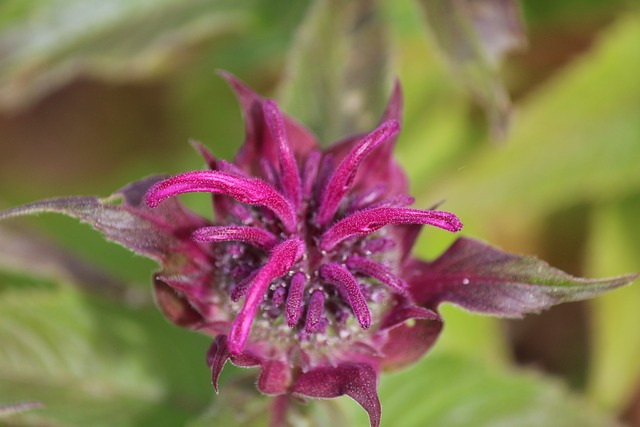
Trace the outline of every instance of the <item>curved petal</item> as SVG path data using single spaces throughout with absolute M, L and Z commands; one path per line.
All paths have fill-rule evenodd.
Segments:
M 147 205 L 152 208 L 156 208 L 165 200 L 181 194 L 193 192 L 206 192 L 227 195 L 241 202 L 266 207 L 275 213 L 281 220 L 287 231 L 292 232 L 296 230 L 296 212 L 288 201 L 273 187 L 260 179 L 243 177 L 226 172 L 206 170 L 183 173 L 157 183 L 147 191 L 145 197 Z
M 238 152 L 234 163 L 246 171 L 258 176 L 262 176 L 261 160 L 266 160 L 273 164 L 278 164 L 278 155 L 277 148 L 270 131 L 266 125 L 263 110 L 264 99 L 230 73 L 223 71 L 219 71 L 220 75 L 227 81 L 236 95 L 242 109 L 245 121 L 245 142 Z M 290 143 L 290 148 L 298 162 L 306 158 L 311 151 L 318 148 L 316 138 L 303 126 L 287 115 L 283 115 L 285 129 Z
M 369 415 L 371 427 L 379 427 L 380 422 L 381 408 L 377 392 L 377 385 L 378 375 L 377 370 L 374 366 L 364 363 L 346 363 L 333 367 L 320 367 L 301 374 L 293 386 L 291 392 L 304 396 L 320 398 L 333 398 L 346 394 L 357 402 L 366 410 Z
M 397 139 L 397 134 L 369 155 L 362 163 L 361 172 L 356 175 L 353 185 L 353 191 L 357 192 L 378 184 L 384 184 L 386 189 L 385 197 L 406 193 L 408 189 L 408 181 L 403 169 L 394 159 L 393 152 Z M 403 98 L 400 83 L 396 81 L 385 111 L 379 123 L 392 120 L 402 123 L 402 108 Z M 365 135 L 354 135 L 337 142 L 326 151 L 334 156 L 337 164 L 342 161 Z
M 318 207 L 317 220 L 318 224 L 325 225 L 331 221 L 340 203 L 353 184 L 358 171 L 360 170 L 364 160 L 380 146 L 396 136 L 399 132 L 400 126 L 396 120 L 382 123 L 379 127 L 375 129 L 355 145 L 352 150 L 342 160 L 334 171 L 323 193 Z
M 352 237 L 370 234 L 388 225 L 413 224 L 426 224 L 441 228 L 451 232 L 457 232 L 461 230 L 462 224 L 458 218 L 452 213 L 441 211 L 388 207 L 379 207 L 358 211 L 336 222 L 322 234 L 319 245 L 322 250 L 329 251 L 341 242 Z

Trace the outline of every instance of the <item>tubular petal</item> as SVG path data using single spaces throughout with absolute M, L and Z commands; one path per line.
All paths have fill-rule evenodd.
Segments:
M 293 327 L 298 323 L 302 313 L 302 302 L 304 287 L 306 283 L 306 278 L 305 274 L 301 272 L 298 272 L 292 277 L 286 303 L 286 319 L 288 326 Z
M 319 171 L 322 154 L 320 151 L 314 150 L 309 155 L 306 160 L 303 171 L 302 181 L 303 195 L 306 198 L 311 198 L 314 187 Z
M 273 248 L 266 263 L 258 272 L 251 285 L 244 304 L 233 322 L 229 336 L 229 347 L 232 354 L 240 354 L 248 338 L 252 323 L 259 305 L 272 281 L 286 274 L 293 265 L 299 258 L 303 252 L 304 248 L 304 243 L 297 237 L 284 241 Z
M 387 187 L 383 184 L 376 184 L 364 192 L 354 199 L 350 207 L 349 211 L 352 212 L 368 207 L 369 207 L 381 197 L 382 197 L 387 190 Z
M 306 319 L 305 324 L 305 331 L 308 333 L 312 333 L 317 331 L 324 309 L 324 295 L 321 290 L 314 291 L 309 300 Z
M 232 291 L 230 296 L 232 301 L 235 302 L 241 298 L 246 295 L 255 278 L 259 271 L 253 271 L 251 274 L 236 284 Z
M 383 123 L 360 142 L 353 149 L 343 160 L 333 174 L 323 194 L 318 213 L 317 222 L 320 225 L 327 225 L 331 220 L 336 212 L 341 201 L 351 186 L 360 165 L 370 152 L 383 143 L 398 133 L 400 127 L 398 121 L 392 120 Z
M 320 275 L 328 282 L 338 287 L 341 292 L 345 297 L 348 303 L 351 307 L 355 316 L 363 329 L 368 329 L 371 323 L 371 315 L 365 299 L 356 280 L 350 272 L 344 267 L 335 263 L 331 263 L 320 266 Z
M 201 228 L 195 231 L 192 236 L 195 240 L 202 241 L 216 242 L 237 241 L 248 243 L 258 248 L 265 250 L 269 250 L 278 243 L 278 238 L 263 228 L 243 226 L 211 226 Z
M 281 220 L 287 232 L 294 232 L 296 228 L 296 212 L 284 197 L 270 185 L 259 179 L 242 177 L 225 172 L 215 171 L 196 171 L 178 175 L 155 184 L 145 195 L 147 205 L 153 208 L 159 205 L 163 200 L 180 194 L 192 192 L 208 192 L 227 195 L 232 197 L 243 203 L 263 206 L 273 211 Z
M 291 151 L 289 142 L 287 136 L 283 117 L 276 103 L 272 100 L 266 100 L 263 105 L 264 115 L 267 127 L 269 128 L 276 143 L 282 178 L 282 187 L 286 196 L 296 208 L 300 205 L 302 196 L 300 178 L 296 161 Z
M 396 224 L 429 224 L 453 232 L 459 231 L 462 227 L 460 220 L 453 214 L 448 212 L 389 207 L 378 207 L 359 211 L 339 221 L 327 230 L 322 236 L 320 242 L 320 249 L 327 251 L 332 249 L 340 242 L 350 237 L 369 234 L 387 225 Z
M 397 276 L 388 268 L 369 259 L 357 256 L 352 256 L 347 259 L 345 263 L 348 268 L 376 279 L 385 284 L 398 294 L 407 295 L 407 283 L 402 279 Z

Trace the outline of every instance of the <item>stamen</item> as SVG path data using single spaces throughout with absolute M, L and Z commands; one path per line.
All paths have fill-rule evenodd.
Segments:
M 260 249 L 269 250 L 278 243 L 278 238 L 263 228 L 243 226 L 211 226 L 198 229 L 191 235 L 195 240 L 213 242 L 238 241 L 250 244 Z
M 348 238 L 355 236 L 367 235 L 387 225 L 396 224 L 429 224 L 453 232 L 459 231 L 462 227 L 460 220 L 453 214 L 448 212 L 389 207 L 379 207 L 356 212 L 349 216 L 339 221 L 331 227 L 322 235 L 319 246 L 323 250 L 328 251 L 332 249 L 339 243 Z
M 156 207 L 164 200 L 170 197 L 189 192 L 209 192 L 231 196 L 241 202 L 254 205 L 263 206 L 273 211 L 280 219 L 288 232 L 293 233 L 296 228 L 296 212 L 285 198 L 270 185 L 259 179 L 242 177 L 225 172 L 215 171 L 197 171 L 182 174 L 157 183 L 148 191 L 145 197 L 148 207 Z
M 319 208 L 317 223 L 322 226 L 328 224 L 335 214 L 341 201 L 351 186 L 361 163 L 369 154 L 374 149 L 398 133 L 399 129 L 399 122 L 392 120 L 384 123 L 364 138 L 361 142 L 356 145 L 340 164 L 333 175 L 323 195 Z
M 286 304 L 286 319 L 288 326 L 293 327 L 298 323 L 302 313 L 302 303 L 304 288 L 306 284 L 306 278 L 305 274 L 301 272 L 297 272 L 293 276 L 290 283 Z
M 300 178 L 296 161 L 291 151 L 282 114 L 274 100 L 266 100 L 263 105 L 264 116 L 267 126 L 270 130 L 273 137 L 276 142 L 278 150 L 278 155 L 282 177 L 282 184 L 285 195 L 292 204 L 297 208 L 300 204 L 302 195 Z
M 355 278 L 345 267 L 335 263 L 331 263 L 320 266 L 320 275 L 328 282 L 333 285 L 337 286 L 339 290 L 351 308 L 355 316 L 363 329 L 369 329 L 371 322 L 371 315 L 365 299 Z
M 385 284 L 394 291 L 402 295 L 406 295 L 407 291 L 407 283 L 402 279 L 397 276 L 388 268 L 380 264 L 363 257 L 353 256 L 346 260 L 345 265 L 352 270 L 366 275 L 376 279 Z
M 320 290 L 315 290 L 312 294 L 309 300 L 307 311 L 307 315 L 305 323 L 305 332 L 310 333 L 316 332 L 318 330 L 324 309 L 324 293 Z
M 301 257 L 304 251 L 304 243 L 301 239 L 294 237 L 279 244 L 273 248 L 266 263 L 257 273 L 251 285 L 243 306 L 238 313 L 232 325 L 229 335 L 229 348 L 232 354 L 236 355 L 241 353 L 248 338 L 253 320 L 259 305 L 263 299 L 272 281 L 286 274 L 297 260 Z

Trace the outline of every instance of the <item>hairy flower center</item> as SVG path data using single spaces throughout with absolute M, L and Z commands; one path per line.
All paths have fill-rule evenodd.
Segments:
M 329 346 L 338 339 L 349 339 L 376 322 L 385 310 L 391 291 L 402 292 L 404 285 L 401 279 L 394 277 L 398 256 L 395 242 L 385 230 L 343 241 L 327 252 L 318 246 L 326 229 L 315 223 L 317 208 L 315 200 L 306 198 L 302 202 L 296 234 L 301 237 L 305 248 L 303 255 L 281 276 L 271 281 L 260 302 L 251 333 L 257 338 L 273 337 L 276 341 L 287 345 L 291 340 Z M 216 285 L 224 291 L 230 300 L 232 319 L 243 308 L 243 299 L 249 291 L 258 269 L 268 262 L 268 251 L 247 243 L 229 242 L 214 246 L 217 270 Z M 282 240 L 288 238 L 287 233 L 280 230 L 277 221 L 264 221 L 264 212 L 257 208 L 242 207 L 246 209 L 242 218 L 230 213 L 226 219 L 226 225 L 262 228 Z M 395 287 L 391 289 L 371 276 L 372 268 Z M 351 200 L 347 197 L 342 205 L 351 206 Z
M 406 283 L 396 275 L 399 257 L 399 238 L 384 226 L 408 224 L 430 224 L 452 231 L 460 230 L 461 224 L 451 213 L 405 208 L 414 201 L 410 196 L 388 192 L 385 183 L 353 189 L 358 170 L 366 157 L 379 146 L 391 140 L 400 129 L 396 120 L 387 121 L 355 144 L 336 166 L 331 154 L 322 155 L 319 151 L 310 151 L 299 165 L 289 145 L 283 118 L 273 101 L 263 103 L 264 120 L 277 150 L 277 159 L 261 158 L 262 180 L 248 175 L 249 166 L 243 169 L 233 164 L 208 157 L 212 170 L 185 173 L 156 184 L 146 195 L 147 202 L 152 208 L 168 197 L 187 192 L 213 192 L 218 225 L 198 229 L 192 234 L 195 241 L 212 242 L 215 262 L 213 290 L 223 302 L 226 297 L 229 307 L 227 311 L 232 322 L 228 342 L 230 353 L 240 354 L 248 340 L 261 343 L 267 335 L 270 342 L 287 344 L 293 340 L 304 345 L 317 345 L 331 337 L 343 339 L 368 329 L 380 319 L 392 294 L 406 295 Z

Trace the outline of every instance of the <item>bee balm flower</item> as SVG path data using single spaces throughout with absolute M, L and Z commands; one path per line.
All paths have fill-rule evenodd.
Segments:
M 61 212 L 87 221 L 109 238 L 139 253 L 157 260 L 163 268 L 153 277 L 156 299 L 165 316 L 178 325 L 210 334 L 215 339 L 207 355 L 214 387 L 226 361 L 245 367 L 260 367 L 257 386 L 265 394 L 331 398 L 347 394 L 368 412 L 372 427 L 380 424 L 381 406 L 376 392 L 380 370 L 404 367 L 421 357 L 434 343 L 443 325 L 436 308 L 443 302 L 452 302 L 473 311 L 515 317 L 561 302 L 585 298 L 632 281 L 636 275 L 598 281 L 574 278 L 533 258 L 507 254 L 478 241 L 461 237 L 437 260 L 426 262 L 411 257 L 411 248 L 423 224 L 457 233 L 463 226 L 453 213 L 412 208 L 406 177 L 391 154 L 400 129 L 401 93 L 397 85 L 379 125 L 369 134 L 350 137 L 322 151 L 309 131 L 279 111 L 276 102 L 263 99 L 230 75 L 224 73 L 239 99 L 246 119 L 246 140 L 233 163 L 217 159 L 200 144 L 195 144 L 210 168 L 167 178 L 152 177 L 134 183 L 116 192 L 111 198 L 71 197 L 42 201 L 0 213 L 0 218 L 44 211 Z M 212 193 L 215 220 L 204 219 L 186 210 L 174 196 L 192 192 Z
M 247 122 L 247 140 L 233 164 L 218 160 L 199 146 L 211 169 L 186 173 L 155 183 L 144 196 L 148 207 L 155 208 L 171 197 L 188 192 L 212 192 L 216 215 L 215 223 L 195 228 L 192 237 L 212 261 L 202 271 L 209 279 L 194 286 L 191 278 L 158 274 L 155 286 L 175 289 L 202 315 L 204 324 L 215 324 L 215 341 L 209 353 L 214 385 L 226 360 L 241 366 L 261 366 L 258 388 L 268 394 L 295 394 L 313 397 L 333 397 L 348 393 L 368 411 L 373 425 L 379 424 L 380 406 L 376 393 L 377 376 L 383 365 L 404 365 L 428 349 L 437 335 L 441 322 L 437 312 L 416 305 L 402 276 L 414 237 L 420 225 L 432 225 L 455 233 L 463 227 L 458 218 L 449 212 L 408 208 L 413 200 L 407 193 L 406 177 L 390 155 L 399 131 L 400 92 L 397 88 L 381 124 L 369 134 L 347 139 L 323 152 L 306 130 L 281 113 L 274 101 L 261 99 L 231 76 L 225 75 L 241 100 Z M 405 322 L 411 318 L 419 323 L 411 328 L 418 342 L 408 345 Z

